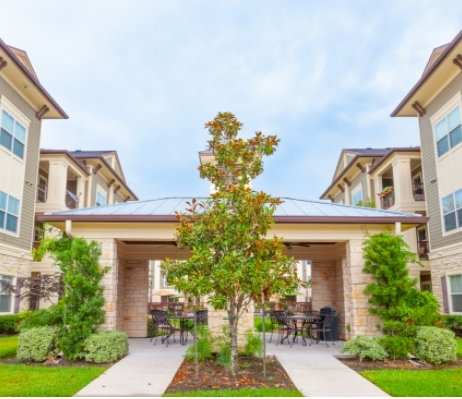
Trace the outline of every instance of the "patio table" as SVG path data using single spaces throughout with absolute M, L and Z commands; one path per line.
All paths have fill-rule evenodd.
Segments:
M 189 331 L 187 327 L 188 323 L 186 323 L 190 320 L 194 320 L 196 316 L 192 315 L 182 316 L 183 315 L 179 315 L 175 316 L 166 316 L 170 319 L 175 320 L 179 320 L 180 324 L 180 344 L 182 345 L 186 345 L 187 343 L 188 337 L 188 333 Z
M 315 322 L 321 320 L 321 316 L 313 315 L 308 316 L 304 315 L 295 315 L 291 316 L 287 316 L 287 319 L 293 321 L 295 329 L 293 340 L 294 343 L 295 341 L 299 332 L 302 338 L 302 342 L 303 346 L 306 346 L 306 341 L 304 336 L 303 335 L 303 328 L 304 322 Z M 299 328 L 299 321 L 301 321 L 300 326 Z

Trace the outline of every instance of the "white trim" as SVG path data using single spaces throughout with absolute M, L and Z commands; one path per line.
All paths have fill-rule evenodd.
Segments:
M 444 237 L 452 235 L 458 233 L 462 231 L 462 222 L 461 224 L 458 228 L 447 231 L 445 229 L 444 215 L 443 211 L 442 202 L 443 197 L 438 198 L 440 203 L 439 203 L 441 211 L 440 212 L 440 216 L 442 231 L 442 237 Z M 456 191 L 458 191 L 462 190 L 462 188 L 460 188 L 444 196 L 445 197 L 452 195 L 454 200 L 454 195 Z M 457 213 L 458 209 L 462 209 L 462 208 L 455 208 L 454 211 L 455 212 L 456 224 L 457 225 L 458 214 Z M 454 206 L 456 206 L 455 201 L 454 202 Z
M 353 197 L 361 191 L 361 200 L 359 201 L 364 201 L 364 198 L 362 184 L 361 182 L 352 190 L 351 191 L 351 205 L 356 206 L 356 203 L 354 203 L 353 198 Z
M 462 310 L 461 312 L 457 312 L 453 311 L 452 296 L 451 288 L 450 277 L 455 276 L 462 275 L 462 269 L 459 270 L 461 271 L 451 272 L 452 273 L 445 276 L 446 280 L 446 284 L 448 297 L 447 300 L 448 300 L 449 314 L 454 315 L 462 315 Z
M 108 205 L 108 195 L 107 191 L 102 188 L 99 184 L 96 185 L 95 202 L 95 206 L 99 206 L 97 205 L 97 201 L 98 193 L 103 196 L 104 196 L 105 200 L 105 204 L 104 204 L 101 206 Z

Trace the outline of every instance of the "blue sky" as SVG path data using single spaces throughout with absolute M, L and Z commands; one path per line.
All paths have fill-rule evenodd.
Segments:
M 207 195 L 209 184 L 198 177 L 198 150 L 205 148 L 208 135 L 202 126 L 220 111 L 233 112 L 244 125 L 243 135 L 248 136 L 257 130 L 280 137 L 281 143 L 277 153 L 266 160 L 264 174 L 255 181 L 254 188 L 276 195 L 316 200 L 330 183 L 341 148 L 409 146 L 419 144 L 417 120 L 413 118 L 389 118 L 390 113 L 419 78 L 433 48 L 451 41 L 462 28 L 462 4 L 460 0 L 336 1 L 179 1 L 127 0 L 65 2 L 56 0 L 1 0 L 0 5 L 0 36 L 6 43 L 27 51 L 41 82 L 70 116 L 69 120 L 43 122 L 42 148 L 96 150 L 117 150 L 128 182 L 141 199 L 169 196 Z

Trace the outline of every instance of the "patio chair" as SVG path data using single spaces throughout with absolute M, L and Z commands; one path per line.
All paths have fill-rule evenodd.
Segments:
M 302 325 L 302 332 L 306 330 L 309 338 L 310 330 L 311 326 L 319 324 L 320 320 L 317 318 L 312 317 L 314 318 L 313 319 L 309 319 L 303 322 Z M 316 310 L 308 310 L 303 312 L 303 315 L 307 317 L 314 316 L 320 317 L 320 311 Z
M 291 333 L 295 331 L 295 328 L 291 321 L 287 318 L 287 312 L 285 311 L 273 311 L 273 313 L 278 325 L 278 339 L 276 345 L 278 345 L 280 336 L 281 338 L 281 344 L 283 344 L 284 339 L 287 339 L 289 343 L 289 337 Z M 291 344 L 290 342 L 290 347 L 292 347 L 293 341 Z
M 176 342 L 175 337 L 175 332 L 180 330 L 180 329 L 172 325 L 167 317 L 167 312 L 162 310 L 152 309 L 151 313 L 154 326 L 154 332 L 155 338 L 154 345 L 156 345 L 158 334 L 159 336 L 159 329 L 162 334 L 162 344 L 165 340 L 167 343 L 167 348 L 169 343 L 169 338 L 173 333 L 174 342 Z M 153 337 L 151 337 L 151 342 Z
M 277 327 L 278 325 L 276 318 L 274 314 L 274 310 L 268 310 L 266 314 L 270 317 L 271 327 L 271 337 L 269 342 L 271 342 L 272 341 L 273 333 L 275 326 Z
M 322 332 L 325 344 L 328 348 L 327 339 L 327 333 L 329 333 L 331 340 L 332 343 L 335 347 L 335 343 L 333 342 L 332 327 L 333 322 L 334 318 L 334 314 L 332 313 L 328 313 L 330 314 L 326 314 L 324 319 L 322 322 L 318 322 L 317 326 L 315 327 L 312 325 L 310 328 L 310 335 L 311 339 L 309 347 L 312 343 L 314 339 L 313 336 L 313 332 L 317 333 L 316 343 L 320 342 L 319 341 L 319 333 L 321 333 Z

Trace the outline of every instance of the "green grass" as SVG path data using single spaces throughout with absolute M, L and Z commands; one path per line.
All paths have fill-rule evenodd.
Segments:
M 4 359 L 13 358 L 16 356 L 18 337 L 17 335 L 13 336 L 5 337 L 0 338 L 0 359 Z
M 298 390 L 291 390 L 279 388 L 260 388 L 256 389 L 248 388 L 234 390 L 222 389 L 224 390 L 212 390 L 204 391 L 200 390 L 198 391 L 184 392 L 168 394 L 162 395 L 165 397 L 304 397 Z
M 56 367 L 58 368 L 38 366 L 0 364 L 0 397 L 19 397 L 68 396 L 73 396 L 90 382 L 104 372 L 107 369 L 103 367 Z
M 254 320 L 254 326 L 257 332 L 262 332 L 262 321 L 261 317 L 255 317 Z M 271 321 L 269 316 L 266 316 L 265 319 L 265 332 L 271 332 Z M 276 329 L 276 326 L 274 326 L 274 329 Z
M 458 357 L 462 357 L 462 338 L 457 338 L 457 355 Z
M 420 370 L 416 371 L 410 370 L 396 370 L 390 369 L 367 371 L 359 373 L 392 396 L 398 396 L 405 397 L 412 396 L 417 397 L 421 396 L 432 397 L 462 397 L 462 368 L 450 370 Z

